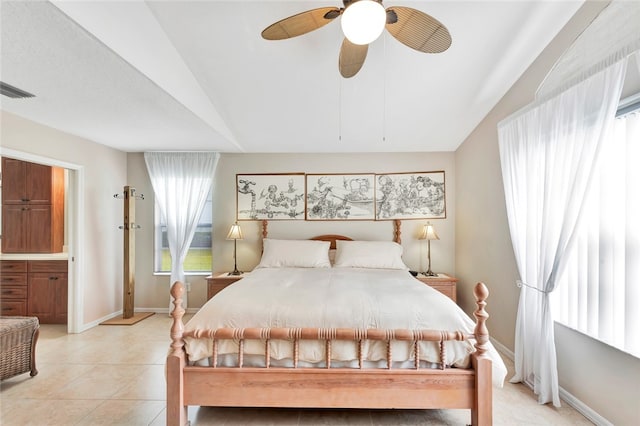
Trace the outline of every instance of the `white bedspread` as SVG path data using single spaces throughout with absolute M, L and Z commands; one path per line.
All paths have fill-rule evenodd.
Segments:
M 263 268 L 252 271 L 248 276 L 226 288 L 205 304 L 185 326 L 185 331 L 201 329 L 264 327 L 290 327 L 424 329 L 473 332 L 474 322 L 449 298 L 412 277 L 407 271 L 351 268 Z M 470 360 L 469 354 L 474 351 L 472 342 L 452 342 L 445 342 L 447 365 L 468 368 Z M 212 356 L 211 340 L 186 338 L 186 348 L 190 361 L 197 361 Z M 324 344 L 320 342 L 301 341 L 299 351 L 300 360 L 315 363 L 322 362 L 324 355 Z M 332 346 L 332 360 L 349 361 L 357 359 L 357 346 L 352 342 L 333 341 Z M 386 360 L 386 342 L 366 342 L 364 348 L 365 360 L 374 361 Z M 502 385 L 507 369 L 492 345 L 489 354 L 493 361 L 493 380 L 495 385 Z M 292 346 L 289 342 L 271 341 L 271 357 L 277 360 L 292 358 Z M 409 360 L 412 355 L 412 342 L 393 342 L 392 349 L 394 362 Z M 436 342 L 421 342 L 420 359 L 432 363 L 439 363 L 439 354 Z M 236 354 L 239 346 L 233 341 L 220 341 L 218 354 Z M 264 343 L 246 341 L 244 354 L 264 354 Z

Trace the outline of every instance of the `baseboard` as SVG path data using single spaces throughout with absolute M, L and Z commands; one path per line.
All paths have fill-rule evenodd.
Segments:
M 559 387 L 559 394 L 560 398 L 594 424 L 600 426 L 613 426 L 611 422 L 610 422 L 573 395 L 561 387 Z M 513 362 L 515 358 L 514 352 L 509 349 L 498 341 L 491 337 L 490 339 L 495 348 Z M 533 388 L 527 383 L 523 383 L 531 389 Z
M 123 314 L 123 310 L 119 310 L 108 315 L 102 317 L 89 323 L 83 324 L 79 331 L 81 333 L 99 325 L 104 322 L 114 318 Z M 152 312 L 158 314 L 166 314 L 168 317 L 170 312 L 168 308 L 135 308 L 133 312 L 141 312 L 139 313 Z M 186 314 L 193 314 L 197 312 L 200 308 L 189 308 L 186 310 Z
M 147 311 L 141 310 L 139 311 L 142 312 L 154 312 L 160 314 L 166 314 L 168 317 L 171 311 L 167 308 L 159 308 L 155 309 L 148 309 Z M 201 308 L 187 308 L 185 311 L 186 314 L 194 314 Z M 138 309 L 135 310 L 138 311 Z
M 79 332 L 83 332 L 88 330 L 101 324 L 102 322 L 107 321 L 120 315 L 124 312 L 121 310 L 118 311 L 93 321 L 89 323 L 83 324 Z
M 601 426 L 613 426 L 613 424 L 592 409 L 574 396 L 570 393 L 565 390 L 561 387 L 559 387 L 559 392 L 560 398 L 566 402 L 570 406 L 580 413 L 596 425 Z
M 514 352 L 509 349 L 498 341 L 496 340 L 492 337 L 490 337 L 490 340 L 493 345 L 497 350 L 503 354 L 509 359 L 514 362 L 515 357 Z

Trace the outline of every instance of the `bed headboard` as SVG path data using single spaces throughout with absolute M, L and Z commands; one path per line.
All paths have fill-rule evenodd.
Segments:
M 344 236 L 335 234 L 327 234 L 309 238 L 312 240 L 316 240 L 327 241 L 331 242 L 331 249 L 336 249 L 336 240 L 345 240 L 352 241 L 353 239 L 349 237 Z M 393 221 L 393 241 L 401 245 L 401 222 L 398 218 Z M 262 235 L 263 239 L 268 238 L 268 220 L 262 220 Z
M 353 241 L 353 239 L 349 237 L 341 235 L 333 234 L 328 234 L 324 235 L 316 236 L 309 239 L 311 240 L 322 241 L 326 241 L 330 242 L 330 249 L 336 249 L 336 240 Z

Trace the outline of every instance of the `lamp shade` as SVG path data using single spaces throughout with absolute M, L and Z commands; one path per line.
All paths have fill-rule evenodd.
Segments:
M 348 6 L 342 14 L 341 23 L 342 29 L 345 36 L 351 43 L 358 45 L 365 45 L 370 43 L 377 39 L 383 31 L 386 23 L 386 11 L 380 2 L 372 0 L 360 0 L 354 2 Z
M 240 226 L 236 223 L 231 226 L 231 227 L 229 232 L 226 238 L 228 240 L 238 240 L 238 239 L 242 240 L 243 238 L 242 232 Z
M 428 223 L 424 226 L 424 227 L 420 236 L 419 239 L 424 240 L 439 240 L 439 238 L 435 231 L 435 230 L 432 224 Z

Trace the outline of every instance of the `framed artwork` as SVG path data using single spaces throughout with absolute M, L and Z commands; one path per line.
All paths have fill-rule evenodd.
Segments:
M 236 214 L 237 220 L 260 220 L 264 219 L 275 220 L 305 220 L 305 177 L 304 173 L 294 173 L 290 174 L 236 174 Z
M 375 220 L 375 174 L 306 174 L 306 220 Z
M 445 191 L 445 175 L 444 171 L 383 174 L 376 174 L 376 209 L 375 216 L 376 220 L 409 219 L 427 219 L 446 218 Z

